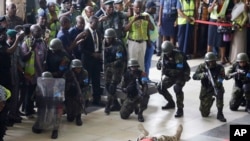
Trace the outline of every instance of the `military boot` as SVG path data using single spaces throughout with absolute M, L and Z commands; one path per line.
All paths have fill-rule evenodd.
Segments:
M 53 130 L 52 133 L 51 138 L 53 139 L 57 139 L 58 135 L 58 130 Z
M 121 107 L 121 106 L 117 99 L 115 98 L 112 105 L 111 106 L 110 111 L 120 111 Z
M 104 112 L 107 114 L 105 115 L 109 115 L 111 110 L 110 109 L 111 103 L 113 103 L 109 100 L 108 99 Z
M 81 114 L 80 114 L 76 116 L 76 124 L 77 126 L 81 126 L 82 125 Z
M 223 108 L 218 108 L 217 119 L 222 122 L 226 122 L 226 120 L 223 114 L 222 109 Z
M 182 124 L 180 124 L 177 129 L 175 136 L 178 141 L 179 141 L 183 130 L 183 128 Z
M 244 110 L 250 114 L 250 100 L 247 100 L 246 105 L 246 109 Z
M 140 122 L 144 122 L 143 112 L 141 111 L 139 111 L 138 114 L 138 121 Z
M 179 118 L 177 117 L 182 117 L 183 115 L 183 108 L 178 108 L 176 113 L 175 116 L 175 117 Z
M 166 105 L 162 107 L 162 110 L 168 109 L 172 109 L 175 108 L 175 102 L 172 100 L 170 100 Z

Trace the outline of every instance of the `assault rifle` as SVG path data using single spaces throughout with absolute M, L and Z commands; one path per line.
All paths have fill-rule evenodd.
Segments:
M 245 71 L 241 69 L 237 69 L 236 72 L 232 73 L 228 75 L 227 74 L 227 78 L 228 80 L 237 75 L 238 75 L 238 79 L 240 79 L 240 76 L 241 74 L 244 75 L 247 73 Z
M 214 90 L 215 96 L 219 95 L 218 94 L 218 89 L 216 87 L 212 74 L 207 64 L 208 63 L 205 63 L 205 67 L 208 73 L 208 78 L 211 83 Z

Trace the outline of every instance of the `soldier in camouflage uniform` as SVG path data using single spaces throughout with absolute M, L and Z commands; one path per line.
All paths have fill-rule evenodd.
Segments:
M 141 134 L 140 135 L 137 139 L 137 141 L 180 141 L 180 137 L 183 129 L 183 126 L 181 125 L 179 125 L 176 131 L 176 134 L 172 136 L 170 136 L 162 135 L 157 137 L 155 136 L 149 136 L 149 132 L 146 130 L 142 124 L 139 124 L 138 126 L 138 130 L 139 130 Z
M 208 117 L 210 113 L 210 110 L 213 104 L 213 102 L 216 97 L 216 104 L 218 111 L 217 115 L 217 119 L 222 122 L 226 122 L 226 120 L 223 114 L 223 107 L 224 103 L 223 101 L 224 97 L 224 93 L 223 80 L 225 77 L 225 71 L 223 66 L 216 63 L 217 58 L 213 52 L 207 52 L 205 56 L 205 62 L 199 65 L 193 75 L 193 79 L 196 80 L 200 80 L 201 82 L 200 101 L 200 110 L 202 117 Z
M 108 116 L 110 113 L 110 107 L 112 103 L 113 105 L 114 100 L 117 100 L 116 93 L 115 95 L 117 86 L 121 81 L 123 73 L 123 70 L 126 58 L 125 57 L 125 51 L 122 42 L 118 39 L 116 37 L 116 33 L 114 29 L 112 28 L 110 28 L 105 30 L 104 38 L 103 42 L 104 60 L 104 67 L 105 83 L 105 87 L 108 93 L 108 99 L 105 110 L 105 112 Z M 115 105 L 118 106 L 120 111 L 120 105 L 118 105 L 119 103 Z
M 234 83 L 231 100 L 230 101 L 230 109 L 233 111 L 237 111 L 242 101 L 242 100 L 246 100 L 246 109 L 245 109 L 249 114 L 250 112 L 250 65 L 248 57 L 246 53 L 239 53 L 237 56 L 236 62 L 230 67 L 227 73 L 227 79 L 235 78 L 234 79 L 235 83 Z
M 86 101 L 91 97 L 90 95 L 91 91 L 89 84 L 88 76 L 88 72 L 83 68 L 82 63 L 79 59 L 75 59 L 73 60 L 72 60 L 70 65 L 70 69 L 69 71 L 65 73 L 64 78 L 66 79 L 65 92 L 65 103 L 67 116 L 67 120 L 70 122 L 72 122 L 75 118 L 76 120 L 76 124 L 77 126 L 81 126 L 82 125 L 81 114 L 83 111 L 84 113 Z
M 115 11 L 113 5 L 114 1 L 113 0 L 109 0 L 104 3 L 105 7 L 105 12 L 107 13 L 103 16 L 99 18 L 100 25 L 99 27 L 102 34 L 104 33 L 106 29 L 111 28 L 113 28 L 115 31 L 117 35 L 117 38 L 121 40 L 125 37 L 126 33 L 125 33 L 124 29 L 126 14 L 123 13 L 118 11 Z
M 167 89 L 174 85 L 174 92 L 176 93 L 176 97 L 177 101 L 176 101 L 178 109 L 177 110 L 175 117 L 182 117 L 183 115 L 183 111 L 184 103 L 183 105 L 184 95 L 182 89 L 187 81 L 190 79 L 190 68 L 187 62 L 186 57 L 183 53 L 176 49 L 173 48 L 175 48 L 172 43 L 168 41 L 164 41 L 162 44 L 162 55 L 159 60 L 157 64 L 157 69 L 162 71 L 161 81 L 158 85 L 158 92 L 164 96 L 164 98 L 169 102 L 164 106 L 162 108 L 163 110 L 168 109 L 175 108 L 175 103 L 171 95 Z
M 147 83 L 148 79 L 147 78 L 146 73 L 139 69 L 139 65 L 138 61 L 134 59 L 130 59 L 128 62 L 128 68 L 123 77 L 122 85 L 123 93 L 124 91 L 127 95 L 127 96 L 122 106 L 120 111 L 120 115 L 122 119 L 128 119 L 130 115 L 134 110 L 136 115 L 137 113 L 138 115 L 138 121 L 140 122 L 144 122 L 143 111 L 147 109 L 147 107 L 149 99 L 149 95 L 147 92 L 148 87 Z

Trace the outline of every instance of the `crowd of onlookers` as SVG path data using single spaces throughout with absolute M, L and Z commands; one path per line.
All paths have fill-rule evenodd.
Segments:
M 35 112 L 34 95 L 36 87 L 37 78 L 41 76 L 44 71 L 50 71 L 55 78 L 61 78 L 70 67 L 70 64 L 73 59 L 79 59 L 82 63 L 83 67 L 87 70 L 89 79 L 93 89 L 93 100 L 92 104 L 100 106 L 103 90 L 101 87 L 101 73 L 103 71 L 103 51 L 105 31 L 110 28 L 114 29 L 116 33 L 115 37 L 121 40 L 126 49 L 128 60 L 133 58 L 137 60 L 141 69 L 146 72 L 149 81 L 149 71 L 153 54 L 161 55 L 161 42 L 168 40 L 188 57 L 195 51 L 202 57 L 206 52 L 214 51 L 220 58 L 220 63 L 225 64 L 231 62 L 235 62 L 237 54 L 241 52 L 245 52 L 249 54 L 249 38 L 250 31 L 248 25 L 250 14 L 249 1 L 231 0 L 220 1 L 214 0 L 201 1 L 187 0 L 182 1 L 176 0 L 171 0 L 167 1 L 161 0 L 75 0 L 57 0 L 54 2 L 48 2 L 45 0 L 38 0 L 39 6 L 33 16 L 37 20 L 23 19 L 17 16 L 17 8 L 15 3 L 8 3 L 6 6 L 6 15 L 0 16 L 0 85 L 11 91 L 12 95 L 10 99 L 6 101 L 4 110 L 0 110 L 1 114 L 5 113 L 7 118 L 1 119 L 1 125 L 5 121 L 7 126 L 13 126 L 14 123 L 20 123 L 23 115 L 31 117 Z M 211 24 L 198 24 L 194 22 L 199 19 L 216 23 L 227 23 L 231 24 L 229 31 L 219 31 L 219 26 Z M 56 38 L 61 41 L 54 40 Z M 0 140 L 2 136 L 0 132 Z M 196 44 L 197 48 L 193 47 Z

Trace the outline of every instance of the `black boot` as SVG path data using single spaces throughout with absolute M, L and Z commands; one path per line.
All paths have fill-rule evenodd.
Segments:
M 143 112 L 141 111 L 139 111 L 138 114 L 138 121 L 140 122 L 144 122 Z
M 58 137 L 58 130 L 53 130 L 52 133 L 51 138 L 53 139 L 57 139 Z
M 80 114 L 76 116 L 76 124 L 77 126 L 81 126 L 82 125 L 81 114 Z
M 246 105 L 246 109 L 244 110 L 250 114 L 250 100 L 247 100 Z
M 168 109 L 172 109 L 175 108 L 175 104 L 173 100 L 169 101 L 166 105 L 162 107 L 162 110 Z
M 184 116 L 183 115 L 183 108 L 178 108 L 176 113 L 175 116 L 176 118 Z
M 110 105 L 111 107 L 112 100 L 108 99 L 104 112 L 107 114 L 105 115 L 109 115 L 111 110 L 110 109 Z
M 117 98 L 115 98 L 111 106 L 110 110 L 113 111 L 120 111 L 121 107 L 120 103 L 119 103 Z
M 40 134 L 42 131 L 42 129 L 38 129 L 33 126 L 32 129 L 33 133 Z
M 226 120 L 223 114 L 222 109 L 223 108 L 218 108 L 217 119 L 222 122 L 226 122 Z

